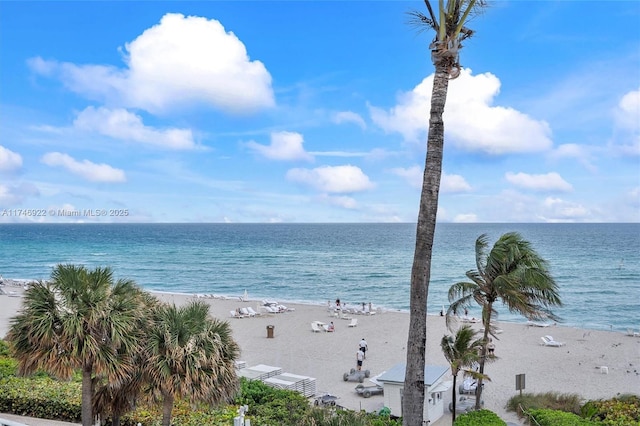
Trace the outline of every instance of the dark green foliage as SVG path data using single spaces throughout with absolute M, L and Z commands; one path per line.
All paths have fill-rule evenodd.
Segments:
M 7 357 L 0 357 L 0 379 L 5 377 L 14 376 L 16 375 L 17 367 L 17 361 L 11 358 Z
M 585 419 L 573 413 L 547 409 L 534 409 L 529 411 L 528 412 L 529 416 L 534 419 L 541 426 L 594 426 L 599 424 Z
M 373 414 L 364 412 L 358 412 L 347 410 L 329 410 L 322 408 L 314 408 L 302 422 L 300 426 L 401 426 L 403 422 L 399 419 L 391 419 L 387 416 L 381 416 L 377 414 Z
M 1 339 L 0 340 L 0 357 L 5 357 L 10 355 L 9 345 L 8 344 L 5 340 Z
M 630 425 L 640 425 L 640 398 L 636 395 L 623 395 L 619 397 L 607 400 L 588 401 L 582 408 L 581 413 L 582 417 L 600 422 L 607 425 L 623 426 Z
M 525 410 L 538 409 L 542 409 L 557 410 L 577 414 L 581 414 L 582 398 L 576 394 L 563 394 L 556 392 L 536 393 L 523 393 L 522 396 L 517 395 L 509 399 L 506 407 L 508 411 L 517 412 L 521 417 L 523 413 L 520 411 L 519 406 L 523 407 Z
M 483 410 L 473 411 L 458 416 L 453 426 L 506 426 L 506 422 L 505 422 L 496 414 L 490 410 L 482 409 Z
M 308 400 L 303 396 L 296 392 L 271 388 L 262 382 L 242 379 L 241 382 L 240 391 L 236 397 L 235 403 L 239 405 L 248 405 L 250 410 L 248 415 L 251 419 L 252 425 L 297 425 L 308 414 L 310 407 Z
M 79 383 L 56 381 L 47 377 L 31 378 L 6 377 L 0 380 L 0 412 L 13 413 L 20 415 L 49 419 L 57 419 L 66 421 L 77 422 L 81 420 L 81 392 Z

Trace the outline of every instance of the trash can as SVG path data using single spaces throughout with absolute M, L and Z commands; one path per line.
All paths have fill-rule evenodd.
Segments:
M 267 338 L 274 338 L 274 332 L 275 326 L 273 325 L 267 325 L 266 330 L 267 328 Z

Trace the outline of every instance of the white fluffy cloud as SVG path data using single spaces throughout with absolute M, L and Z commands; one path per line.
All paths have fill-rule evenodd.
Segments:
M 17 185 L 6 185 L 0 184 L 0 206 L 8 207 L 9 206 L 18 205 L 23 202 L 26 198 L 40 195 L 38 188 L 34 185 L 30 183 L 21 183 Z
M 454 193 L 467 192 L 472 189 L 468 182 L 462 176 L 443 173 L 441 177 L 440 191 L 443 193 Z M 417 165 L 409 168 L 397 168 L 391 169 L 391 172 L 403 178 L 413 187 L 421 189 L 423 182 L 423 169 Z
M 66 170 L 87 180 L 94 182 L 126 182 L 126 177 L 124 171 L 112 167 L 106 164 L 97 164 L 87 160 L 77 161 L 69 155 L 57 152 L 52 152 L 44 155 L 41 160 L 45 164 L 54 167 L 61 167 Z
M 22 158 L 19 154 L 12 151 L 0 145 L 0 172 L 10 172 L 14 171 L 18 169 L 22 166 Z
M 590 211 L 580 204 L 563 200 L 559 198 L 549 197 L 544 200 L 542 207 L 543 211 L 543 218 L 548 222 L 582 221 L 590 216 Z
M 96 132 L 107 136 L 125 141 L 143 143 L 170 149 L 182 150 L 195 148 L 192 131 L 188 129 L 168 129 L 160 130 L 144 125 L 141 117 L 124 109 L 113 109 L 88 107 L 77 115 L 73 125 L 80 130 Z
M 621 144 L 623 153 L 636 156 L 640 155 L 640 88 L 636 91 L 632 91 L 624 95 L 620 101 L 615 112 L 616 129 L 618 133 L 615 138 L 617 142 Z
M 366 174 L 358 167 L 350 165 L 342 166 L 325 166 L 312 169 L 305 169 L 299 168 L 288 170 L 286 177 L 291 181 L 300 183 L 314 188 L 325 193 L 351 193 L 365 191 L 375 187 Z
M 250 61 L 245 45 L 231 32 L 227 32 L 218 20 L 172 13 L 165 15 L 158 24 L 146 30 L 132 42 L 126 44 L 123 51 L 126 68 L 122 69 L 113 66 L 97 65 L 78 65 L 33 58 L 28 62 L 34 71 L 47 76 L 58 75 L 69 89 L 93 99 L 121 106 L 139 108 L 154 113 L 162 113 L 195 104 L 206 104 L 230 113 L 244 113 L 270 107 L 275 104 L 270 75 L 261 61 Z
M 508 172 L 505 176 L 506 180 L 512 184 L 522 188 L 537 191 L 558 191 L 565 192 L 572 191 L 573 187 L 561 177 L 558 173 L 552 172 L 545 174 L 535 175 L 523 173 L 514 173 Z
M 347 123 L 353 123 L 364 129 L 366 128 L 366 124 L 363 118 L 358 114 L 354 112 L 350 111 L 342 111 L 334 114 L 333 121 L 338 124 Z
M 495 155 L 510 153 L 535 152 L 548 150 L 552 146 L 550 126 L 545 122 L 536 120 L 512 108 L 497 106 L 492 106 L 493 99 L 499 93 L 500 83 L 497 77 L 489 73 L 473 76 L 471 70 L 465 68 L 458 78 L 450 82 L 444 116 L 446 133 L 449 141 L 460 149 L 471 151 L 480 151 Z M 426 78 L 411 91 L 400 95 L 396 106 L 387 111 L 373 106 L 369 107 L 372 121 L 387 132 L 399 132 L 407 141 L 418 142 L 427 133 L 433 80 L 432 75 Z
M 592 156 L 589 147 L 583 145 L 573 144 L 561 144 L 548 155 L 553 159 L 562 159 L 566 158 L 575 159 L 590 171 L 596 171 L 596 167 L 592 162 Z
M 276 160 L 294 160 L 313 161 L 314 157 L 305 151 L 303 146 L 304 140 L 301 134 L 294 132 L 273 132 L 271 135 L 271 141 L 270 145 L 261 145 L 252 140 L 245 145 L 255 152 L 266 158 Z

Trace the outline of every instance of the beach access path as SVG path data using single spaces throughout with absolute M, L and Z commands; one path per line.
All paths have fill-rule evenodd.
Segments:
M 316 378 L 316 386 L 319 393 L 328 392 L 339 397 L 337 404 L 355 410 L 378 411 L 383 405 L 383 396 L 361 397 L 355 391 L 356 382 L 344 382 L 343 374 L 356 366 L 356 353 L 360 339 L 364 337 L 368 343 L 369 349 L 363 368 L 371 370 L 371 376 L 376 376 L 396 364 L 405 362 L 409 317 L 407 312 L 384 311 L 371 315 L 349 315 L 358 318 L 358 327 L 347 327 L 350 321 L 331 317 L 326 306 L 283 303 L 295 311 L 275 314 L 265 314 L 250 318 L 231 318 L 230 311 L 243 307 L 259 308 L 261 300 L 242 301 L 237 298 L 198 297 L 178 294 L 156 293 L 161 300 L 180 305 L 196 299 L 210 304 L 212 315 L 228 321 L 232 326 L 234 338 L 242 348 L 240 358 L 248 367 L 260 364 L 280 367 L 284 372 Z M 502 331 L 494 341 L 498 360 L 486 366 L 485 371 L 492 380 L 485 385 L 483 396 L 485 407 L 497 413 L 506 421 L 522 424 L 515 414 L 506 411 L 505 404 L 511 396 L 516 395 L 515 378 L 517 374 L 526 374 L 526 392 L 545 392 L 576 393 L 587 399 L 611 398 L 624 393 L 640 393 L 640 337 L 628 336 L 620 332 L 586 330 L 555 325 L 543 328 L 527 325 L 524 319 L 522 323 L 497 323 Z M 451 333 L 446 330 L 444 318 L 437 315 L 428 315 L 427 362 L 433 365 L 449 366 L 440 349 L 440 341 L 443 335 Z M 0 296 L 0 337 L 8 331 L 9 320 L 21 306 L 21 297 Z M 310 329 L 313 321 L 334 322 L 336 331 L 315 333 Z M 540 344 L 543 335 L 552 335 L 554 339 L 566 343 L 561 347 L 547 347 Z M 451 418 L 448 414 L 432 426 L 448 425 Z M 445 408 L 451 400 L 451 389 L 444 394 Z M 267 338 L 267 326 L 273 326 L 273 338 Z M 480 330 L 482 324 L 476 323 L 473 328 Z

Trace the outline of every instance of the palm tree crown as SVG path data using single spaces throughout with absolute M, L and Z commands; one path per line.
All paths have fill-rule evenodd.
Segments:
M 476 372 L 464 367 L 471 367 L 479 362 L 483 343 L 481 339 L 473 340 L 477 333 L 470 325 L 464 325 L 457 330 L 455 337 L 448 335 L 442 336 L 441 347 L 444 355 L 450 365 L 453 378 L 452 397 L 452 410 L 453 420 L 455 423 L 456 411 L 456 387 L 457 377 L 460 371 L 464 371 L 469 375 L 477 376 Z
M 239 345 L 232 339 L 230 325 L 226 322 L 209 317 L 209 306 L 201 302 L 193 302 L 186 306 L 164 305 L 159 307 L 154 314 L 154 323 L 148 335 L 148 375 L 155 398 L 163 402 L 163 425 L 170 425 L 171 412 L 175 398 L 189 398 L 192 402 L 201 401 L 211 403 L 217 403 L 229 400 L 233 397 L 238 384 L 235 372 L 235 361 L 239 354 Z
M 92 424 L 93 416 L 91 402 L 95 381 L 101 376 L 114 383 L 118 383 L 124 379 L 132 367 L 126 355 L 134 349 L 137 342 L 136 320 L 140 305 L 140 291 L 131 280 L 119 280 L 114 283 L 112 271 L 108 268 L 97 268 L 89 271 L 85 266 L 59 265 L 53 270 L 50 281 L 34 283 L 25 291 L 22 310 L 12 320 L 7 339 L 11 343 L 20 374 L 30 374 L 40 369 L 61 378 L 70 378 L 74 369 L 82 370 L 82 424 L 87 426 Z

